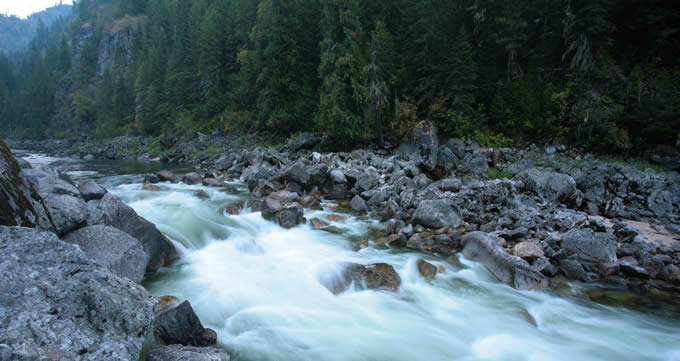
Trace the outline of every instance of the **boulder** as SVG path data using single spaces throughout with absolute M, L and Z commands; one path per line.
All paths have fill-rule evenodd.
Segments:
M 169 171 L 165 170 L 161 170 L 156 173 L 156 175 L 162 183 L 163 182 L 174 182 L 176 178 L 175 174 Z
M 81 198 L 68 195 L 46 194 L 43 197 L 48 210 L 51 214 L 56 233 L 62 235 L 82 227 L 86 225 L 89 217 L 89 212 L 86 202 Z
M 82 198 L 86 201 L 95 200 L 101 199 L 108 191 L 102 186 L 98 184 L 93 181 L 85 181 L 78 184 L 78 189 Z
M 305 223 L 303 206 L 296 202 L 299 200 L 299 196 L 295 193 L 285 191 L 281 191 L 270 194 L 263 202 L 261 212 L 263 218 L 267 220 L 274 221 L 285 228 L 291 228 L 299 224 Z
M 413 127 L 410 137 L 405 138 L 398 147 L 396 152 L 399 157 L 415 162 L 419 167 L 429 171 L 434 170 L 437 164 L 439 149 L 439 145 L 437 128 L 434 124 L 427 122 L 422 122 Z
M 240 178 L 241 182 L 249 183 L 252 181 L 257 181 L 261 179 L 266 180 L 273 178 L 277 174 L 275 170 L 265 162 L 261 164 L 250 166 L 243 171 Z
M 309 182 L 311 177 L 310 173 L 305 165 L 301 162 L 296 162 L 291 164 L 283 170 L 282 175 L 285 180 L 291 182 L 295 182 L 303 186 L 307 186 Z
M 102 266 L 88 259 L 77 246 L 63 242 L 52 233 L 17 227 L 0 227 L 0 306 L 0 323 L 2 330 L 0 338 L 0 360 L 138 360 L 146 337 L 152 328 L 155 301 L 144 288 L 125 278 L 118 277 Z
M 630 276 L 646 279 L 651 279 L 649 272 L 644 268 L 626 261 L 619 262 L 620 271 Z
M 575 260 L 569 259 L 563 259 L 559 261 L 558 269 L 569 279 L 581 281 L 588 282 L 589 278 L 587 274 L 580 263 Z
M 342 184 L 347 183 L 347 180 L 342 170 L 338 169 L 335 169 L 331 171 L 330 175 L 331 179 L 334 184 Z
M 457 228 L 462 224 L 462 220 L 455 210 L 452 203 L 446 200 L 424 200 L 419 203 L 413 215 L 411 222 L 417 224 L 431 228 L 443 228 L 441 227 Z
M 320 200 L 315 196 L 308 195 L 303 197 L 302 197 L 299 202 L 304 208 L 316 210 L 322 210 L 322 208 Z
M 112 194 L 108 193 L 100 200 L 95 200 L 87 202 L 90 215 L 88 222 L 88 226 L 97 225 L 104 225 L 113 227 L 127 233 L 134 238 L 140 241 L 149 256 L 149 261 L 147 265 L 147 271 L 154 272 L 164 265 L 177 258 L 178 254 L 173 244 L 150 222 L 137 214 L 134 210 Z
M 567 202 L 572 195 L 576 192 L 576 183 L 573 178 L 565 174 L 553 172 L 538 168 L 531 168 L 518 173 L 515 178 L 522 181 L 524 190 L 534 193 L 541 197 L 544 201 L 552 203 L 561 202 Z
M 532 262 L 537 259 L 544 257 L 544 252 L 541 246 L 535 242 L 527 241 L 523 242 L 520 242 L 515 245 L 513 249 L 513 254 L 529 262 Z
M 357 195 L 351 200 L 350 204 L 350 208 L 355 211 L 358 212 L 364 212 L 368 210 L 368 207 L 365 201 L 361 197 Z
M 170 345 L 168 346 L 157 346 L 151 350 L 147 357 L 147 361 L 230 361 L 230 356 L 223 350 L 212 347 L 200 347 L 176 345 Z
M 11 226 L 38 227 L 45 230 L 54 231 L 55 228 L 52 222 L 51 218 L 42 198 L 38 193 L 33 186 L 25 177 L 14 157 L 4 142 L 0 138 L 0 225 Z
M 194 311 L 189 301 L 184 301 L 180 305 L 166 310 L 158 315 L 154 323 L 154 334 L 159 342 L 166 345 L 179 344 L 186 346 L 208 346 L 216 344 L 216 335 L 213 330 L 204 328 Z
M 70 233 L 63 237 L 64 241 L 78 245 L 86 256 L 90 259 L 104 266 L 114 274 L 119 277 L 126 277 L 139 284 L 143 280 L 149 257 L 143 248 L 140 242 L 124 232 L 113 227 L 97 225 L 83 228 Z
M 606 233 L 597 233 L 590 229 L 572 229 L 562 236 L 562 247 L 571 252 L 576 253 L 581 261 L 588 262 L 595 262 L 606 263 L 617 261 L 616 254 L 617 244 L 616 239 L 613 235 Z
M 321 186 L 327 183 L 328 177 L 328 167 L 323 164 L 317 164 L 307 168 L 310 176 L 309 180 L 307 184 L 302 184 L 306 189 L 310 189 L 316 186 L 320 187 Z
M 489 234 L 477 231 L 468 233 L 463 236 L 461 242 L 463 249 L 462 253 L 468 259 L 482 263 L 493 275 L 501 281 L 510 285 L 519 290 L 528 290 L 546 287 L 548 282 L 542 274 L 532 269 L 530 265 L 524 260 L 516 256 L 508 254 L 502 246 L 500 242 L 492 238 Z
M 47 168 L 41 168 L 39 169 L 34 169 L 22 170 L 22 172 L 40 194 L 51 194 L 70 195 L 76 197 L 80 197 L 80 192 L 68 175 L 55 169 Z
M 647 199 L 647 205 L 650 211 L 654 213 L 655 216 L 660 217 L 669 217 L 673 214 L 674 202 L 673 195 L 669 190 L 665 189 L 658 189 L 650 194 L 650 195 Z
M 378 182 L 379 178 L 376 172 L 363 172 L 356 181 L 355 185 L 358 191 L 361 192 L 372 190 Z
M 160 182 L 160 178 L 155 174 L 149 174 L 144 177 L 143 182 L 145 184 L 155 184 Z
M 429 280 L 434 280 L 436 277 L 437 271 L 437 267 L 428 262 L 421 258 L 419 258 L 416 263 L 417 267 L 419 271 L 422 276 Z
M 557 275 L 558 271 L 546 258 L 537 258 L 532 264 L 532 269 L 548 277 L 553 277 Z
M 401 280 L 398 274 L 391 265 L 383 263 L 364 265 L 353 263 L 348 263 L 344 265 L 339 279 L 335 279 L 331 284 L 325 286 L 333 293 L 338 294 L 343 292 L 353 284 L 355 288 L 359 290 L 372 289 L 386 290 L 394 292 L 397 292 L 401 283 Z
M 285 228 L 292 228 L 299 224 L 303 224 L 305 223 L 303 207 L 299 203 L 296 202 L 289 204 L 284 207 L 276 213 L 275 218 L 276 222 L 280 225 Z
M 187 174 L 183 177 L 182 182 L 188 185 L 196 185 L 201 184 L 202 180 L 202 176 L 195 172 L 192 172 Z

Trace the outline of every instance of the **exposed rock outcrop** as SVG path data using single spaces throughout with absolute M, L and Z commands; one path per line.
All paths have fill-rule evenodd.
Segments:
M 118 277 L 100 265 L 88 259 L 76 246 L 60 241 L 55 234 L 26 228 L 12 227 L 0 227 L 0 304 L 0 322 L 3 330 L 0 335 L 0 360 L 138 360 L 147 335 L 152 329 L 155 301 L 142 287 L 127 279 Z
M 13 155 L 2 139 L 0 139 L 0 225 L 11 226 L 38 227 L 45 230 L 55 231 L 55 228 L 48 210 L 42 198 L 34 188 L 30 182 L 24 177 L 20 167 Z

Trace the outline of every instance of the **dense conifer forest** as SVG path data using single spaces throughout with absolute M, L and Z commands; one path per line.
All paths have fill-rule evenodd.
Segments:
M 285 134 L 306 130 L 320 130 L 345 142 L 390 139 L 404 134 L 416 123 L 425 119 L 437 124 L 444 135 L 474 139 L 489 146 L 555 140 L 596 150 L 634 151 L 658 144 L 675 144 L 680 136 L 680 16 L 675 1 L 591 0 L 217 0 L 80 0 L 75 3 L 73 16 L 40 32 L 25 51 L 0 55 L 0 134 L 10 137 L 72 137 L 82 135 L 106 137 L 124 134 L 156 135 L 169 128 L 191 128 L 201 131 L 268 131 Z

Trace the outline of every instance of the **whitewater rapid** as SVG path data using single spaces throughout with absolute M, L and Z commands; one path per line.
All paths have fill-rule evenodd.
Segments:
M 347 219 L 331 224 L 341 230 L 331 233 L 303 225 L 287 230 L 263 219 L 260 214 L 245 211 L 238 215 L 230 215 L 223 210 L 230 204 L 248 198 L 247 189 L 241 184 L 239 194 L 229 194 L 214 188 L 163 183 L 159 192 L 142 192 L 140 182 L 112 187 L 111 191 L 156 225 L 174 241 L 181 254 L 178 262 L 146 280 L 145 285 L 153 295 L 173 295 L 191 302 L 204 325 L 217 331 L 219 346 L 226 348 L 236 360 L 526 360 L 534 361 L 563 360 L 680 360 L 680 320 L 645 314 L 623 308 L 609 307 L 573 297 L 560 296 L 551 291 L 518 291 L 497 281 L 480 265 L 461 258 L 449 261 L 419 253 L 376 246 L 353 251 L 351 240 L 372 236 L 372 228 L 385 226 L 370 220 L 342 214 Z M 322 284 L 337 275 L 342 262 L 371 263 L 385 262 L 394 266 L 403 281 L 399 292 L 351 290 L 335 296 Z M 415 263 L 419 257 L 446 268 L 434 281 L 427 281 L 419 273 Z M 334 211 L 333 204 L 326 204 L 325 211 L 305 211 L 305 217 L 324 219 Z M 197 189 L 207 192 L 210 199 L 200 199 L 193 194 Z

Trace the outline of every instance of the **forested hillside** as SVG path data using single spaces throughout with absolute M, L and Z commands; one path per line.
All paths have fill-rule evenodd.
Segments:
M 321 130 L 344 141 L 401 135 L 421 119 L 435 122 L 446 136 L 469 137 L 490 145 L 555 140 L 602 150 L 637 150 L 659 143 L 674 144 L 680 135 L 680 15 L 674 1 L 592 0 L 378 0 L 79 0 L 74 7 L 75 17 L 68 29 L 54 28 L 34 41 L 27 53 L 9 58 L 0 55 L 0 108 L 3 134 L 16 137 L 139 134 L 157 134 L 170 127 L 192 128 L 204 131 L 242 129 L 286 133 L 304 130 Z
M 31 15 L 27 19 L 22 19 L 15 16 L 9 16 L 0 14 L 0 52 L 11 53 L 24 49 L 39 32 L 44 32 L 56 21 L 70 17 L 71 11 L 71 5 L 56 5 L 45 10 Z

